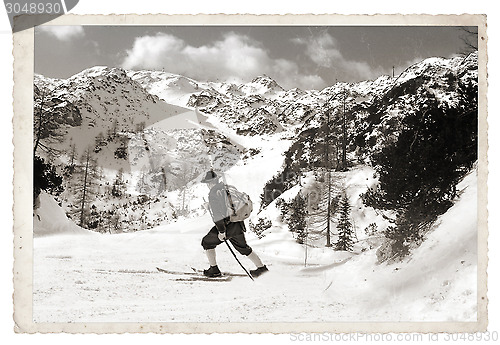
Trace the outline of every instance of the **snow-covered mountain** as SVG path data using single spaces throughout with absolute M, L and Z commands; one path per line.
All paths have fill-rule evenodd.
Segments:
M 81 123 L 69 124 L 67 136 L 78 142 L 78 146 L 90 145 L 99 133 L 105 134 L 112 129 L 118 132 L 124 131 L 131 132 L 138 126 L 146 127 L 166 118 L 183 113 L 186 109 L 159 101 L 157 96 L 148 92 L 138 83 L 128 77 L 125 71 L 119 68 L 95 67 L 83 71 L 65 80 L 48 79 L 39 75 L 35 76 L 35 85 L 46 92 L 47 96 L 53 99 L 58 99 L 72 105 L 80 111 Z
M 124 204 L 128 205 L 123 216 L 131 212 L 129 202 L 116 200 L 109 195 L 119 170 L 122 177 L 126 195 L 158 195 L 165 191 L 176 190 L 212 166 L 220 170 L 233 164 L 245 150 L 234 144 L 208 123 L 203 115 L 190 109 L 166 103 L 150 93 L 137 82 L 130 78 L 122 68 L 94 67 L 77 74 L 66 80 L 51 79 L 39 75 L 35 76 L 35 112 L 42 110 L 44 117 L 50 119 L 50 129 L 58 131 L 58 141 L 52 141 L 50 137 L 42 137 L 54 151 L 39 150 L 37 154 L 45 157 L 59 168 L 61 176 L 66 166 L 74 164 L 85 166 L 82 155 L 89 148 L 96 163 L 99 181 L 95 191 L 97 197 L 91 204 L 105 212 L 120 212 Z M 74 176 L 66 179 L 66 188 L 61 197 L 63 206 L 69 214 L 76 205 L 75 195 L 80 186 L 74 184 L 78 182 Z M 140 229 L 174 217 L 172 204 L 157 201 L 165 207 L 158 215 L 151 215 L 151 221 L 144 222 Z M 213 151 L 216 146 L 223 155 L 217 157 Z M 140 219 L 141 215 L 137 214 L 136 219 Z
M 88 146 L 93 150 L 98 164 L 102 169 L 101 185 L 111 186 L 118 170 L 122 169 L 127 193 L 134 195 L 147 194 L 160 195 L 164 192 L 181 192 L 183 186 L 195 183 L 209 167 L 225 172 L 240 164 L 245 165 L 258 155 L 266 155 L 267 142 L 279 142 L 290 165 L 319 165 L 323 157 L 323 148 L 311 142 L 311 138 L 320 137 L 325 128 L 326 111 L 331 109 L 334 121 L 345 111 L 349 119 L 348 132 L 353 139 L 348 154 L 369 163 L 371 153 L 378 151 L 399 134 L 401 118 L 412 114 L 427 103 L 429 97 L 436 98 L 439 107 L 463 107 L 462 88 L 466 85 L 477 88 L 477 54 L 449 59 L 430 58 L 409 67 L 397 77 L 382 76 L 376 79 L 354 83 L 337 83 L 320 91 L 295 89 L 285 90 L 269 76 L 260 76 L 245 84 L 199 81 L 183 76 L 160 71 L 127 71 L 120 68 L 96 67 L 85 70 L 65 80 L 35 76 L 35 112 L 43 101 L 63 136 L 63 141 L 51 144 L 64 154 L 50 158 L 59 167 L 69 164 L 72 148 L 80 156 Z M 269 172 L 269 178 L 278 173 L 285 157 L 278 161 L 278 168 Z M 263 181 L 256 189 L 255 198 L 259 199 Z M 176 196 L 170 196 L 172 205 L 180 202 Z
M 163 99 L 168 103 L 191 107 L 196 107 L 205 112 L 216 116 L 239 132 L 251 135 L 275 133 L 306 121 L 312 122 L 312 126 L 321 122 L 326 107 L 338 108 L 343 100 L 342 96 L 333 97 L 344 92 L 347 94 L 347 102 L 368 105 L 384 97 L 390 97 L 391 103 L 384 112 L 397 116 L 408 111 L 404 108 L 416 100 L 407 97 L 419 88 L 433 90 L 441 102 L 451 105 L 456 101 L 457 91 L 453 86 L 460 82 L 477 84 L 477 53 L 465 57 L 458 57 L 450 59 L 438 58 L 430 58 L 409 67 L 397 77 L 382 76 L 377 79 L 355 83 L 338 83 L 320 91 L 295 89 L 285 90 L 275 81 L 267 76 L 258 77 L 246 84 L 203 82 L 165 72 L 151 71 L 128 72 L 132 79 L 136 80 L 150 92 Z M 406 94 L 406 98 L 397 96 Z
M 200 89 L 199 82 L 183 76 L 159 71 L 152 71 L 142 70 L 140 71 L 129 71 L 128 74 L 132 80 L 136 81 L 150 93 L 157 96 L 161 99 L 170 104 L 181 106 L 186 106 L 189 98 L 192 93 L 197 93 Z
M 82 112 L 83 127 L 109 127 L 109 121 L 117 120 L 120 127 L 131 127 L 144 121 L 148 125 L 182 112 L 187 108 L 197 108 L 206 113 L 214 115 L 234 129 L 240 129 L 247 134 L 269 134 L 278 132 L 306 119 L 312 121 L 316 117 L 324 116 L 325 107 L 338 107 L 343 99 L 340 94 L 345 91 L 349 102 L 359 104 L 370 104 L 378 99 L 385 98 L 391 100 L 391 104 L 384 112 L 398 114 L 405 113 L 404 105 L 414 102 L 409 98 L 418 88 L 425 88 L 434 93 L 441 102 L 453 105 L 457 98 L 457 91 L 454 87 L 458 82 L 467 83 L 477 83 L 477 54 L 471 54 L 465 58 L 459 57 L 450 59 L 438 58 L 430 58 L 409 67 L 397 77 L 382 76 L 376 79 L 357 83 L 337 83 L 320 91 L 295 89 L 285 90 L 269 76 L 258 76 L 249 83 L 241 84 L 218 82 L 202 82 L 183 76 L 160 71 L 128 71 L 118 68 L 96 67 L 83 71 L 66 80 L 51 79 L 39 75 L 35 76 L 35 85 L 40 89 L 54 89 L 56 85 L 61 85 L 55 96 L 75 105 Z M 253 121 L 250 125 L 246 121 Z M 404 94 L 406 98 L 399 97 Z
M 466 89 L 477 89 L 478 85 L 477 54 L 471 54 L 465 57 L 458 57 L 450 59 L 436 58 L 430 58 L 409 67 L 381 94 L 376 94 L 375 99 L 363 107 L 366 111 L 360 111 L 360 115 L 356 122 L 359 127 L 367 129 L 359 132 L 370 145 L 369 151 L 378 151 L 385 145 L 384 141 L 402 129 L 400 125 L 402 117 L 412 116 L 417 110 L 427 107 L 430 99 L 437 102 L 436 106 L 443 109 L 458 108 L 467 108 L 469 100 L 465 99 L 469 93 Z

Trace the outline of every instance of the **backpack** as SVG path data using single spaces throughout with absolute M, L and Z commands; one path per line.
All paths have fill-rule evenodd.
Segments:
M 251 200 L 249 196 L 245 193 L 239 191 L 233 186 L 229 185 L 225 185 L 227 196 L 226 200 L 228 204 L 227 206 L 230 211 L 230 222 L 239 222 L 247 219 L 250 215 L 253 209 L 253 205 Z

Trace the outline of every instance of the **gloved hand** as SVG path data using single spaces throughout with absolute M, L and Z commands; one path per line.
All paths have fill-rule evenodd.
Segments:
M 223 242 L 226 238 L 226 233 L 224 232 L 219 232 L 218 235 L 219 240 Z

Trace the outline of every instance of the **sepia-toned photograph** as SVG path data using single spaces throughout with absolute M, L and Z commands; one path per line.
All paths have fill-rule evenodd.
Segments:
M 17 283 L 16 289 L 28 286 L 29 306 L 22 333 L 58 324 L 122 324 L 120 331 L 135 331 L 126 324 L 157 324 L 156 332 L 209 332 L 211 324 L 220 332 L 358 331 L 374 327 L 378 331 L 448 331 L 460 324 L 464 331 L 486 329 L 486 235 L 486 180 L 486 119 L 485 18 L 478 16 L 433 17 L 428 22 L 416 15 L 400 22 L 390 16 L 378 20 L 304 21 L 275 24 L 269 16 L 267 24 L 223 21 L 204 26 L 203 18 L 191 17 L 186 25 L 166 17 L 161 25 L 155 20 L 124 25 L 109 18 L 74 17 L 57 19 L 23 33 L 32 49 L 30 97 L 24 104 L 26 125 L 15 135 L 27 145 L 21 158 L 33 174 L 23 207 L 32 219 L 23 219 L 22 233 L 29 242 L 31 266 L 24 274 L 29 284 Z

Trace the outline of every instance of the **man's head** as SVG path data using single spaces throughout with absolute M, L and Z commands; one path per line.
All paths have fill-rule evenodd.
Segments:
M 209 188 L 211 188 L 216 185 L 219 181 L 219 178 L 216 173 L 212 170 L 211 170 L 207 172 L 205 176 L 202 180 L 201 182 L 204 183 L 206 183 Z

